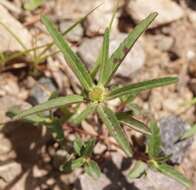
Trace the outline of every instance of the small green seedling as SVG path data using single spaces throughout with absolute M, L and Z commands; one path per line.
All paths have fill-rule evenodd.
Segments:
M 64 120 L 74 125 L 78 125 L 85 119 L 94 113 L 96 113 L 105 125 L 110 133 L 128 157 L 134 157 L 133 145 L 129 141 L 123 129 L 121 124 L 125 124 L 129 127 L 142 133 L 148 137 L 148 147 L 147 151 L 149 156 L 149 160 L 147 164 L 159 171 L 174 178 L 186 186 L 190 186 L 189 181 L 171 167 L 165 164 L 160 158 L 160 136 L 159 131 L 155 124 L 150 124 L 148 128 L 144 123 L 133 118 L 132 111 L 118 112 L 115 113 L 110 107 L 109 109 L 107 102 L 114 99 L 119 98 L 125 103 L 132 101 L 137 95 L 143 91 L 167 85 L 174 84 L 178 81 L 176 77 L 167 77 L 154 79 L 140 82 L 119 87 L 113 87 L 109 85 L 109 83 L 122 62 L 137 40 L 153 21 L 156 17 L 158 13 L 154 12 L 138 24 L 134 29 L 113 53 L 109 57 L 109 41 L 112 21 L 105 31 L 102 47 L 94 67 L 91 71 L 88 71 L 81 59 L 73 51 L 64 39 L 62 34 L 60 34 L 55 26 L 48 17 L 44 16 L 42 17 L 42 21 L 46 27 L 54 42 L 63 54 L 66 61 L 80 82 L 82 87 L 82 94 L 59 97 L 51 99 L 46 102 L 24 111 L 16 115 L 15 119 L 24 119 L 42 112 L 56 108 L 66 107 L 69 113 L 69 106 L 73 104 L 87 104 L 85 109 L 72 115 L 67 119 L 66 117 Z M 92 151 L 95 144 L 94 140 L 83 142 L 77 139 L 74 143 L 74 147 L 76 154 L 76 159 L 70 161 L 61 168 L 65 170 L 71 170 L 83 166 L 88 174 L 95 176 L 100 176 L 100 170 L 95 161 L 91 160 Z M 142 173 L 144 166 L 143 164 L 139 163 L 139 168 L 132 177 Z M 96 81 L 96 77 L 98 74 L 98 81 Z

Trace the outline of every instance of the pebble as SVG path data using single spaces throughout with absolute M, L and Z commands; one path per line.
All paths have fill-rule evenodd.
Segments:
M 12 96 L 5 96 L 0 98 L 0 123 L 2 123 L 10 121 L 10 118 L 6 116 L 6 113 L 13 107 L 18 106 L 22 109 L 26 109 L 30 107 L 30 106 L 27 102 L 23 102 L 25 101 L 19 99 L 19 98 Z
M 181 118 L 173 115 L 169 115 L 171 116 L 161 118 L 159 122 L 159 126 L 161 134 L 161 138 L 163 145 L 162 149 L 165 154 L 167 155 L 171 155 L 170 161 L 175 164 L 180 164 L 183 160 L 189 147 L 190 147 L 192 143 L 192 139 L 182 140 L 184 141 L 179 141 L 179 138 L 183 135 L 186 130 L 190 129 L 190 125 L 182 120 Z
M 115 0 L 109 0 L 102 2 L 104 1 L 100 0 L 102 1 L 97 1 L 97 2 L 96 6 L 102 3 L 103 2 L 103 3 L 100 7 L 87 17 L 86 22 L 85 20 L 84 24 L 86 31 L 87 36 L 93 36 L 101 34 L 103 34 L 106 28 L 109 24 L 111 19 L 112 19 L 112 16 L 115 4 Z M 112 34 L 117 33 L 118 31 L 118 16 L 116 15 L 113 22 L 112 29 Z
M 150 14 L 152 12 L 157 12 L 160 14 L 159 15 L 155 20 L 151 26 L 151 27 L 155 27 L 167 24 L 179 19 L 183 17 L 184 15 L 183 9 L 176 3 L 174 1 L 168 0 L 155 0 L 157 1 L 151 0 L 147 0 L 149 1 L 143 0 L 135 0 L 133 1 L 129 1 L 129 2 L 126 7 L 126 10 L 129 15 L 134 19 L 134 21 L 138 23 L 140 21 Z
M 43 77 L 39 79 L 37 83 L 33 86 L 30 92 L 29 102 L 34 105 L 42 103 L 48 100 L 48 99 L 51 95 L 51 94 L 57 90 L 57 89 L 52 80 L 53 79 Z
M 158 48 L 159 49 L 164 52 L 171 50 L 172 47 L 174 43 L 174 39 L 172 37 L 160 34 L 158 36 L 158 34 L 154 36 L 155 43 Z
M 20 164 L 16 162 L 11 162 L 0 166 L 0 189 L 3 189 L 10 183 L 18 177 L 18 175 L 20 175 L 22 171 L 22 168 Z
M 0 6 L 0 21 L 14 33 L 22 42 L 28 48 L 32 47 L 31 46 L 31 42 L 32 38 L 30 34 L 24 26 L 18 21 L 1 5 Z M 24 49 L 10 33 L 1 25 L 0 26 L 0 42 L 1 40 L 0 48 L 0 52 L 11 51 L 17 51 L 24 50 Z

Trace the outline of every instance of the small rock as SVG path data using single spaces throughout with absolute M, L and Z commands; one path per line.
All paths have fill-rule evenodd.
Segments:
M 7 27 L 24 43 L 27 48 L 30 48 L 31 46 L 31 36 L 27 29 L 23 27 L 21 23 L 16 20 L 4 7 L 0 5 L 0 22 L 2 22 Z M 1 25 L 0 26 L 0 42 L 1 40 L 0 48 L 0 52 L 9 51 L 17 51 L 24 50 L 24 49 L 10 33 Z
M 15 153 L 12 150 L 12 145 L 9 139 L 5 137 L 5 135 L 1 133 L 0 134 L 0 162 L 4 162 L 5 161 L 10 160 L 16 157 Z
M 84 175 L 80 175 L 78 180 L 77 180 L 75 184 L 75 188 L 73 189 L 77 190 L 81 189 L 82 190 L 102 190 L 106 188 L 110 183 L 110 181 L 104 174 L 100 174 L 102 175 L 97 179 L 94 179 L 86 174 L 82 174 Z
M 27 103 L 21 100 L 16 97 L 9 96 L 5 96 L 5 97 L 0 98 L 0 122 L 3 123 L 7 122 L 11 119 L 7 117 L 6 114 L 10 109 L 11 108 L 15 106 L 19 106 L 22 109 L 26 109 L 30 107 L 31 106 Z
M 93 8 L 93 4 L 97 1 L 81 0 L 58 0 L 56 4 L 55 11 L 55 16 L 56 14 L 59 18 L 68 19 L 74 19 L 72 20 L 78 19 L 85 15 L 91 10 L 93 9 Z M 81 5 L 85 5 L 86 6 L 81 6 Z M 94 5 L 95 6 L 94 9 L 96 6 Z
M 2 73 L 0 76 L 0 96 L 12 95 L 15 96 L 21 93 L 19 93 L 20 91 L 20 87 L 19 89 L 17 78 L 12 75 L 13 74 L 6 73 Z
M 107 0 L 106 2 L 105 0 L 104 2 L 99 9 L 95 10 L 93 13 L 89 15 L 84 23 L 84 24 L 86 31 L 87 36 L 93 36 L 99 34 L 103 34 L 110 21 L 111 20 L 115 4 L 115 0 Z M 112 27 L 112 34 L 115 33 L 117 33 L 118 29 L 118 22 L 117 15 L 114 19 Z M 96 6 L 101 4 L 103 1 L 97 0 L 97 2 Z
M 165 154 L 167 155 L 171 155 L 170 161 L 175 164 L 179 164 L 183 161 L 185 154 L 187 150 L 191 145 L 192 143 L 192 139 L 188 139 L 183 141 L 179 141 L 178 143 L 179 138 L 184 134 L 184 132 L 190 128 L 190 125 L 184 122 L 181 118 L 174 116 L 170 115 L 172 116 L 170 116 L 160 119 L 159 124 L 159 126 L 161 134 L 161 138 L 163 145 L 162 149 Z
M 0 166 L 0 189 L 3 189 L 11 182 L 19 175 L 21 174 L 22 170 L 22 168 L 20 164 L 16 162 L 10 162 L 12 163 L 5 164 Z
M 67 39 L 72 42 L 77 42 L 81 41 L 83 34 L 83 29 L 80 23 L 79 25 L 67 34 L 66 35 L 66 39 Z M 60 23 L 60 29 L 62 33 L 68 29 L 68 28 L 74 24 L 74 21 L 70 20 L 66 20 L 61 22 Z
M 30 93 L 30 96 L 29 101 L 34 105 L 42 103 L 48 100 L 48 99 L 51 95 L 51 94 L 57 90 L 56 87 L 51 79 L 49 78 L 41 77 L 43 78 L 40 78 L 36 84 L 35 84 Z
M 94 154 L 103 154 L 105 150 L 106 152 L 107 148 L 106 145 L 105 145 L 100 142 L 98 142 L 95 146 L 93 150 Z
M 80 56 L 83 60 L 87 66 L 88 68 L 92 68 L 95 63 L 101 47 L 102 41 L 102 37 L 96 37 L 92 39 L 88 38 L 84 38 L 84 39 L 78 50 L 78 52 Z
M 156 45 L 158 48 L 159 49 L 162 51 L 169 51 L 172 47 L 172 46 L 174 43 L 174 39 L 172 37 L 159 34 L 160 35 L 156 35 L 154 40 L 155 40 Z
M 132 1 L 129 1 L 128 5 L 126 6 L 127 10 L 127 13 L 137 22 L 141 21 L 143 19 L 147 16 L 152 12 L 157 12 L 160 14 L 159 15 L 155 20 L 151 26 L 151 27 L 155 27 L 166 24 L 170 23 L 183 17 L 184 13 L 181 7 L 177 5 L 174 1 L 168 0 L 155 0 L 157 1 L 151 0 L 147 0 L 149 1 L 143 0 L 136 0 Z
M 133 73 L 137 71 L 144 65 L 146 56 L 143 48 L 140 42 L 138 41 L 129 53 L 122 63 L 117 72 L 117 75 L 124 77 L 130 77 Z M 88 39 L 86 38 L 81 45 L 78 50 L 78 52 L 81 57 L 87 65 L 91 69 L 94 63 L 95 64 L 97 56 L 98 56 L 102 43 L 102 38 L 100 37 L 96 37 L 98 38 Z M 127 35 L 125 34 L 119 34 L 117 35 L 111 39 L 110 44 L 110 54 L 116 49 Z

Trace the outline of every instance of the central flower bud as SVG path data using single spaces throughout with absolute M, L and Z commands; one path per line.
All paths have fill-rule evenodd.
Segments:
M 100 86 L 97 86 L 93 88 L 89 93 L 89 97 L 91 101 L 96 102 L 102 102 L 104 99 L 106 93 L 105 92 L 105 88 Z

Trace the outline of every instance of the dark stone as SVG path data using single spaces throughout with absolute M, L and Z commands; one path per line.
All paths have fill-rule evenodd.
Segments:
M 170 161 L 174 164 L 179 164 L 182 162 L 186 152 L 192 143 L 192 139 L 182 140 L 184 141 L 179 141 L 179 139 L 184 133 L 184 132 L 190 128 L 190 125 L 186 123 L 179 117 L 171 115 L 171 116 L 166 117 L 162 118 L 159 122 L 159 126 L 161 134 L 161 138 L 163 147 L 162 148 L 163 152 L 167 155 L 171 155 Z
M 56 91 L 57 89 L 55 85 L 52 80 L 52 79 L 44 77 L 40 78 L 36 84 L 35 84 L 31 90 L 29 99 L 28 100 L 32 105 L 36 105 L 44 102 L 48 100 L 52 93 Z

